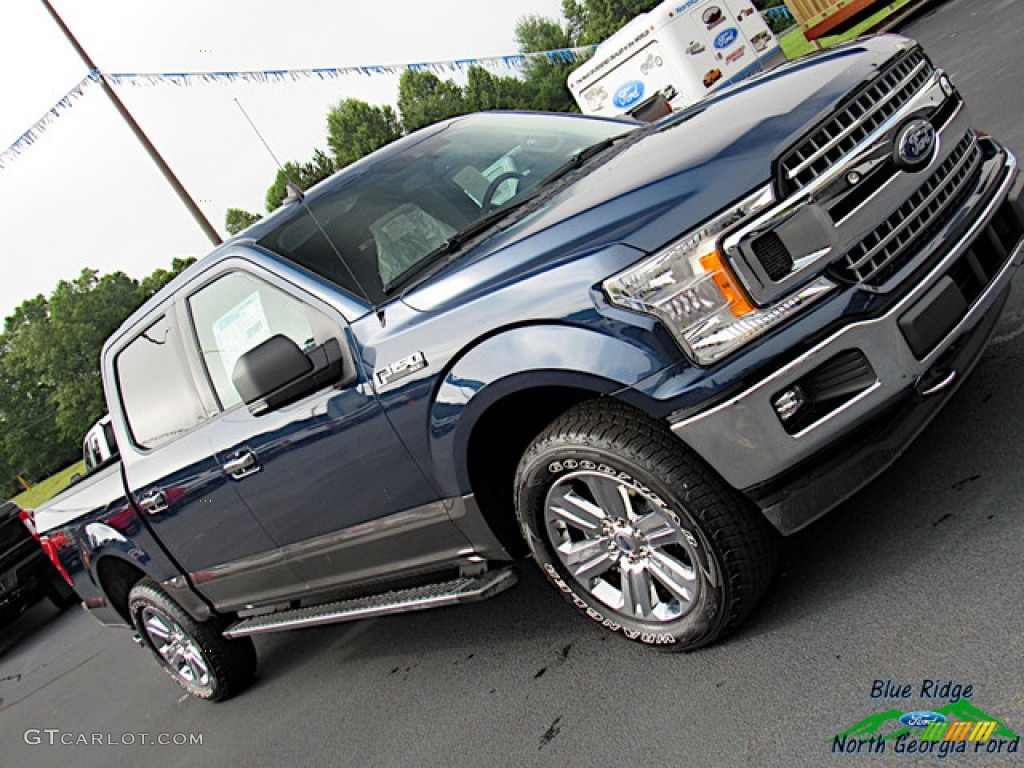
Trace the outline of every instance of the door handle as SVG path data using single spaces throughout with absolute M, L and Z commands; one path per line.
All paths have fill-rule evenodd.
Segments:
M 252 451 L 244 450 L 227 457 L 223 467 L 224 471 L 234 479 L 238 480 L 260 471 L 261 467 L 255 454 Z
M 165 494 L 159 490 L 155 490 L 149 492 L 140 498 L 138 502 L 139 507 L 149 515 L 154 516 L 170 511 Z

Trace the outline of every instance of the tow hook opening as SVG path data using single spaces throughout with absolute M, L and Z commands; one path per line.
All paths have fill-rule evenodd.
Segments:
M 943 366 L 939 366 L 931 369 L 921 376 L 917 381 L 915 387 L 917 393 L 923 397 L 927 397 L 944 391 L 955 383 L 958 376 L 957 371 Z

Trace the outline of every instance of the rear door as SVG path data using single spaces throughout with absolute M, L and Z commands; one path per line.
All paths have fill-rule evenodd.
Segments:
M 301 590 L 301 579 L 281 555 L 271 537 L 241 499 L 233 482 L 225 476 L 211 448 L 208 429 L 217 417 L 216 405 L 205 394 L 185 353 L 174 303 L 165 302 L 108 355 L 107 382 L 116 381 L 120 402 L 110 408 L 128 438 L 121 447 L 126 482 L 147 523 L 194 586 L 220 608 L 265 601 Z

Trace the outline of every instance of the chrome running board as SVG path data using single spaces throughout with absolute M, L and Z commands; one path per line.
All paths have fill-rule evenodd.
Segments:
M 237 622 L 226 629 L 223 634 L 227 637 L 232 638 L 277 631 L 351 621 L 385 615 L 407 612 L 487 599 L 513 586 L 518 579 L 511 567 L 472 577 L 462 577 L 449 581 L 378 594 L 365 597 L 281 611 L 249 618 Z

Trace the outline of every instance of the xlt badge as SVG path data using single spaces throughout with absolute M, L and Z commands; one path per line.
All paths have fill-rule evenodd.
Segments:
M 424 353 L 418 351 L 407 357 L 395 362 L 376 373 L 377 381 L 380 386 L 385 386 L 401 379 L 427 366 L 427 362 Z

